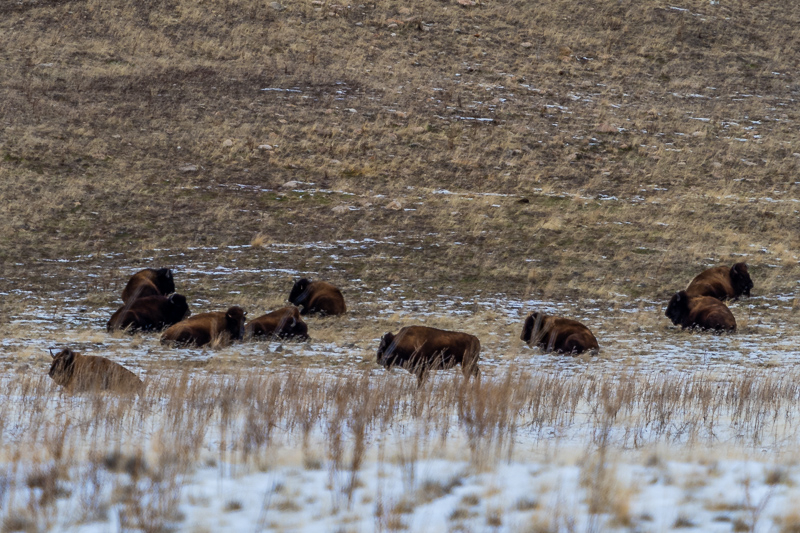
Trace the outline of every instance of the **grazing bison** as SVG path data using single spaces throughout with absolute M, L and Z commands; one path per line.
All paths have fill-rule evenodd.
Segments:
M 427 372 L 434 369 L 449 369 L 461 363 L 463 376 L 467 379 L 471 376 L 479 377 L 480 343 L 478 337 L 465 333 L 448 331 L 422 326 L 403 327 L 396 335 L 389 332 L 382 337 L 377 353 L 377 363 L 389 369 L 394 366 L 403 367 L 417 376 L 419 386 L 424 382 Z
M 245 327 L 245 333 L 247 337 L 265 337 L 272 338 L 276 337 L 285 338 L 289 337 L 308 338 L 307 332 L 308 330 L 307 326 L 300 316 L 298 308 L 293 306 L 287 306 L 256 318 L 248 322 Z
M 193 345 L 202 346 L 217 341 L 225 342 L 242 339 L 244 331 L 245 313 L 243 309 L 235 305 L 224 312 L 211 312 L 195 315 L 168 328 L 162 335 L 161 344 Z
M 708 296 L 689 296 L 687 291 L 680 291 L 672 297 L 666 309 L 665 315 L 676 325 L 687 328 L 712 329 L 718 331 L 736 331 L 736 324 L 734 316 L 725 304 L 718 299 Z
M 750 292 L 754 285 L 745 262 L 735 263 L 731 268 L 723 266 L 707 269 L 694 278 L 690 283 L 686 290 L 687 295 L 691 297 L 702 296 L 710 296 L 720 300 L 735 299 L 742 295 L 750 297 Z
M 112 316 L 107 325 L 107 331 L 129 328 L 130 333 L 137 330 L 152 331 L 150 330 L 159 330 L 177 323 L 184 319 L 190 314 L 186 299 L 183 295 L 174 293 L 167 297 L 159 295 L 142 297 L 136 299 L 120 307 Z
M 122 293 L 122 299 L 124 304 L 141 297 L 159 295 L 166 295 L 175 292 L 175 288 L 172 271 L 168 268 L 154 269 L 148 268 L 138 272 L 132 276 Z
M 339 289 L 331 284 L 321 281 L 314 281 L 304 278 L 296 281 L 289 295 L 288 301 L 297 306 L 302 308 L 299 314 L 304 315 L 311 313 L 319 313 L 325 315 L 334 315 L 346 313 L 346 307 L 344 299 Z
M 94 356 L 86 356 L 67 348 L 56 354 L 50 352 L 53 359 L 48 375 L 59 385 L 72 393 L 98 391 L 109 391 L 121 393 L 139 393 L 143 388 L 143 383 L 136 375 L 122 366 L 104 357 Z
M 597 353 L 599 349 L 598 342 L 589 328 L 577 321 L 565 318 L 548 316 L 541 312 L 533 311 L 526 317 L 520 339 L 531 345 L 537 345 L 547 352 L 553 351 L 567 353 L 580 353 L 586 351 Z

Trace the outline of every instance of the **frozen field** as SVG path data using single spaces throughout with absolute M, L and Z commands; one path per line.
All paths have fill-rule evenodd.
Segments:
M 310 341 L 242 343 L 218 349 L 177 350 L 160 346 L 157 334 L 107 334 L 104 324 L 117 306 L 116 286 L 98 291 L 92 280 L 102 278 L 100 266 L 52 292 L 8 291 L 11 312 L 2 328 L 0 363 L 5 367 L 1 504 L 4 530 L 125 531 L 362 531 L 385 530 L 436 531 L 793 531 L 800 526 L 797 405 L 798 337 L 792 295 L 751 297 L 731 304 L 741 332 L 723 336 L 679 331 L 663 317 L 664 302 L 618 298 L 563 303 L 479 292 L 469 299 L 438 292 L 409 294 L 398 282 L 376 290 L 355 280 L 345 289 L 351 311 L 344 318 L 308 318 Z M 482 386 L 461 387 L 459 372 L 441 372 L 418 392 L 413 376 L 399 369 L 388 374 L 373 362 L 382 333 L 413 322 L 474 332 L 482 339 Z M 136 371 L 149 385 L 144 398 L 65 397 L 47 377 L 49 347 L 73 346 L 88 354 L 105 355 Z M 267 310 L 242 293 L 252 277 L 269 279 L 275 286 L 305 273 L 282 269 L 277 246 L 274 263 L 255 269 L 194 262 L 177 266 L 179 293 L 205 286 L 219 287 L 212 299 L 243 305 L 253 317 Z M 599 357 L 558 357 L 525 346 L 518 337 L 524 315 L 534 307 L 576 318 L 593 328 L 602 348 Z M 326 247 L 327 255 L 370 249 L 371 243 L 338 242 Z M 194 313 L 210 310 L 208 298 L 189 300 Z M 278 306 L 286 295 L 277 293 L 268 300 Z M 81 270 L 91 257 L 72 262 Z
M 210 374 L 149 370 L 147 395 L 134 400 L 109 397 L 68 397 L 56 391 L 47 377 L 16 374 L 4 380 L 2 509 L 5 530 L 99 531 L 448 531 L 791 531 L 800 524 L 798 480 L 797 373 L 767 378 L 762 371 L 739 375 L 705 372 L 689 377 L 666 373 L 558 377 L 536 373 L 483 381 L 480 389 L 462 388 L 457 379 L 442 375 L 421 391 L 393 376 L 360 374 L 343 369 L 334 377 L 312 370 Z
M 20 351 L 43 361 L 48 347 L 68 344 L 89 351 L 111 350 L 126 364 L 143 368 L 172 361 L 237 360 L 259 368 L 301 364 L 323 367 L 359 362 L 359 369 L 373 360 L 382 333 L 415 323 L 472 332 L 481 339 L 483 372 L 503 374 L 507 368 L 573 373 L 616 373 L 638 367 L 645 371 L 677 371 L 720 370 L 792 367 L 800 360 L 800 334 L 793 293 L 760 295 L 757 287 L 752 296 L 729 304 L 738 324 L 737 335 L 714 335 L 681 331 L 663 315 L 668 296 L 662 301 L 610 293 L 606 300 L 583 298 L 576 301 L 546 301 L 514 293 L 497 294 L 478 290 L 470 296 L 448 294 L 443 288 L 410 289 L 401 281 L 374 288 L 356 279 L 349 279 L 342 287 L 347 295 L 349 313 L 345 317 L 308 319 L 311 340 L 305 343 L 248 343 L 218 350 L 177 350 L 161 347 L 155 334 L 134 335 L 106 334 L 105 323 L 119 305 L 120 279 L 138 267 L 128 265 L 111 272 L 106 263 L 114 257 L 104 256 L 63 260 L 61 267 L 76 275 L 58 280 L 59 290 L 46 292 L 22 289 L 9 291 L 5 296 L 15 303 L 5 326 L 0 362 L 15 363 Z M 285 304 L 292 278 L 314 276 L 313 271 L 289 269 L 283 255 L 286 245 L 270 245 L 270 260 L 256 266 L 246 260 L 250 246 L 228 247 L 229 258 L 225 263 L 181 262 L 183 254 L 167 255 L 179 277 L 178 291 L 187 294 L 193 314 L 240 304 L 252 318 Z M 593 359 L 549 356 L 527 346 L 518 338 L 525 315 L 535 309 L 576 319 L 590 327 L 601 344 L 600 356 Z M 369 240 L 296 245 L 321 255 L 311 257 L 307 268 L 334 259 L 334 272 L 346 270 L 349 258 L 385 253 L 381 243 Z M 252 297 L 251 289 L 263 284 L 269 288 L 264 298 Z M 214 306 L 211 302 L 227 302 Z

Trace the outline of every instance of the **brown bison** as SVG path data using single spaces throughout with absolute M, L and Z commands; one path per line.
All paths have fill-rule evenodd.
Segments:
M 122 299 L 124 304 L 141 297 L 159 295 L 167 295 L 175 292 L 175 288 L 172 271 L 168 268 L 154 269 L 148 268 L 138 272 L 132 276 L 122 293 Z
M 520 339 L 531 345 L 537 345 L 547 352 L 553 351 L 565 353 L 580 353 L 587 351 L 594 353 L 599 352 L 599 346 L 595 337 L 588 327 L 575 320 L 558 317 L 548 316 L 541 312 L 533 311 L 526 317 Z
M 689 296 L 687 291 L 680 291 L 672 297 L 666 309 L 665 315 L 676 325 L 680 325 L 683 329 L 688 328 L 711 329 L 718 331 L 736 331 L 736 324 L 734 316 L 725 304 L 716 298 L 708 296 Z
M 282 338 L 295 337 L 304 339 L 308 338 L 307 332 L 308 330 L 307 326 L 300 316 L 299 309 L 293 306 L 287 306 L 256 318 L 248 322 L 245 327 L 245 335 L 248 337 L 262 337 L 273 338 L 278 337 Z
M 185 296 L 174 293 L 169 296 L 150 296 L 138 298 L 120 307 L 112 316 L 107 325 L 107 331 L 127 329 L 131 332 L 138 330 L 148 331 L 159 330 L 177 323 L 187 317 L 190 313 Z
M 234 305 L 225 312 L 210 312 L 198 314 L 169 327 L 162 335 L 161 344 L 193 345 L 201 346 L 214 342 L 225 342 L 242 339 L 244 331 L 244 325 L 246 313 L 243 309 Z
M 702 296 L 710 296 L 720 300 L 735 299 L 742 295 L 750 297 L 750 292 L 754 285 L 745 262 L 735 263 L 731 268 L 723 266 L 707 269 L 694 278 L 690 283 L 686 290 L 687 295 L 691 297 Z
M 56 354 L 50 352 L 53 359 L 48 375 L 59 385 L 63 387 L 70 393 L 86 392 L 109 391 L 120 393 L 140 393 L 144 386 L 141 380 L 133 373 L 122 366 L 104 357 L 94 356 L 86 356 L 67 348 Z
M 417 375 L 419 386 L 423 383 L 429 370 L 452 368 L 461 363 L 463 376 L 467 379 L 471 376 L 479 377 L 480 371 L 478 365 L 481 347 L 478 337 L 465 333 L 448 331 L 422 326 L 403 327 L 396 335 L 389 332 L 382 337 L 377 353 L 377 363 L 389 369 L 397 365 Z
M 319 313 L 323 315 L 331 315 L 344 314 L 346 310 L 345 302 L 340 290 L 331 284 L 321 281 L 314 281 L 304 278 L 296 281 L 289 295 L 288 301 L 297 306 L 302 308 L 300 312 L 302 316 L 311 313 Z

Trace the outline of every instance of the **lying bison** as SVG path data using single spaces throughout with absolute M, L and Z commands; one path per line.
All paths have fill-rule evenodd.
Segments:
M 307 326 L 300 316 L 298 308 L 293 306 L 287 306 L 256 318 L 248 322 L 245 327 L 245 335 L 248 337 L 284 338 L 295 337 L 303 339 L 308 338 L 307 334 L 308 330 Z
M 343 314 L 347 311 L 344 299 L 339 289 L 330 283 L 303 278 L 296 281 L 289 295 L 288 301 L 297 306 L 302 308 L 299 314 L 304 315 L 311 313 L 319 313 L 325 315 L 334 315 Z
M 599 350 L 599 346 L 595 337 L 588 327 L 575 320 L 558 317 L 548 316 L 541 312 L 533 311 L 526 317 L 520 339 L 531 345 L 537 345 L 547 352 L 553 351 L 565 353 L 581 353 L 587 350 L 596 354 Z
M 122 366 L 104 357 L 94 356 L 86 356 L 67 348 L 56 354 L 50 352 L 53 359 L 48 375 L 59 385 L 71 393 L 106 391 L 121 393 L 139 393 L 143 388 L 143 383 L 136 375 Z
M 174 293 L 169 296 L 150 296 L 138 298 L 124 305 L 115 312 L 107 324 L 107 331 L 127 329 L 131 332 L 138 330 L 148 331 L 159 330 L 177 323 L 187 317 L 190 313 L 186 298 L 182 295 Z
M 132 276 L 122 293 L 122 299 L 124 304 L 141 297 L 159 295 L 166 295 L 175 292 L 175 288 L 172 271 L 168 268 L 154 269 L 148 268 L 138 272 Z
M 467 379 L 471 376 L 479 377 L 480 343 L 478 337 L 465 333 L 448 331 L 422 326 L 403 327 L 396 335 L 389 332 L 382 337 L 377 353 L 377 363 L 389 369 L 397 365 L 415 374 L 419 385 L 423 383 L 429 370 L 452 368 L 461 363 L 463 376 Z
M 707 269 L 694 278 L 690 283 L 686 290 L 687 295 L 691 297 L 702 296 L 709 296 L 721 300 L 736 299 L 741 295 L 750 296 L 750 292 L 754 285 L 745 262 L 735 263 L 731 268 L 723 266 Z
M 689 296 L 687 291 L 680 291 L 672 297 L 666 309 L 665 315 L 672 321 L 674 325 L 679 325 L 683 328 L 690 328 L 709 329 L 719 331 L 736 331 L 736 325 L 735 318 L 726 305 L 718 299 L 708 296 Z
M 234 305 L 225 312 L 211 312 L 195 315 L 168 328 L 162 335 L 161 344 L 191 345 L 202 346 L 214 342 L 226 343 L 235 340 L 241 340 L 244 332 L 245 313 L 243 309 Z

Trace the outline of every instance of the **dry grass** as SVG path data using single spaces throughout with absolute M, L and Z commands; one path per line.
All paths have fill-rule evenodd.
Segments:
M 327 468 L 338 508 L 351 507 L 366 456 L 402 465 L 410 495 L 421 488 L 414 464 L 434 447 L 459 438 L 472 467 L 479 471 L 514 455 L 515 435 L 523 432 L 539 443 L 551 428 L 579 432 L 592 447 L 583 465 L 589 506 L 629 528 L 631 487 L 609 475 L 608 462 L 618 447 L 713 444 L 723 435 L 743 447 L 796 436 L 796 374 L 769 370 L 783 361 L 761 361 L 734 373 L 699 372 L 695 364 L 667 373 L 652 373 L 642 332 L 681 342 L 690 337 L 667 331 L 659 305 L 706 266 L 748 260 L 758 295 L 790 297 L 786 309 L 764 301 L 733 306 L 741 332 L 776 335 L 797 323 L 796 280 L 800 278 L 797 217 L 797 84 L 792 74 L 800 57 L 800 5 L 769 0 L 744 8 L 699 0 L 641 5 L 615 1 L 481 2 L 466 8 L 454 2 L 340 4 L 285 1 L 281 10 L 256 0 L 141 2 L 118 0 L 19 1 L 0 4 L 0 49 L 5 50 L 0 88 L 0 333 L 9 394 L 22 399 L 0 415 L 0 426 L 24 428 L 1 449 L 13 471 L 8 480 L 29 498 L 1 505 L 3 529 L 43 530 L 65 479 L 87 479 L 83 521 L 104 515 L 107 505 L 121 504 L 124 526 L 156 531 L 174 526 L 182 476 L 214 434 L 219 439 L 208 460 L 267 468 L 274 448 L 294 442 L 308 467 Z M 151 364 L 147 396 L 129 403 L 107 398 L 61 396 L 37 373 L 43 366 L 40 343 L 58 344 L 65 336 L 84 347 L 121 346 L 120 354 L 149 349 L 146 336 L 105 335 L 95 314 L 113 305 L 131 270 L 172 265 L 194 312 L 240 304 L 254 316 L 283 304 L 294 275 L 320 276 L 344 288 L 350 316 L 313 322 L 313 341 L 344 348 L 344 356 L 287 357 L 266 347 L 257 359 L 230 348 Z M 446 373 L 417 392 L 411 379 L 371 375 L 374 338 L 409 319 L 392 307 L 404 299 L 426 301 L 429 325 L 477 333 L 493 363 L 480 386 L 463 386 Z M 619 360 L 613 372 L 592 371 L 541 372 L 514 340 L 520 332 L 503 310 L 488 310 L 476 300 L 486 294 L 599 308 L 598 327 L 638 343 L 617 343 L 594 361 Z M 402 505 L 376 497 L 376 524 L 385 529 L 407 529 Z M 535 498 L 519 504 L 534 511 L 530 531 L 570 530 L 566 513 L 546 517 Z M 378 450 L 373 437 L 406 428 L 404 441 Z M 463 314 L 436 312 L 442 298 L 457 298 Z M 505 363 L 525 358 L 534 372 L 507 372 Z M 788 483 L 777 469 L 766 477 L 772 486 Z M 252 371 L 260 364 L 280 364 L 281 372 Z M 488 527 L 506 523 L 500 513 L 491 512 Z M 797 520 L 788 514 L 782 528 L 795 531 Z M 272 505 L 296 504 L 281 494 Z
M 116 270 L 124 262 L 161 262 L 179 251 L 187 263 L 201 259 L 224 264 L 233 258 L 226 246 L 253 244 L 235 263 L 243 269 L 270 263 L 312 273 L 334 265 L 333 281 L 360 278 L 369 289 L 400 280 L 407 291 L 439 287 L 467 295 L 480 288 L 533 292 L 552 298 L 638 296 L 663 298 L 706 265 L 748 257 L 759 292 L 789 292 L 797 278 L 796 229 L 782 222 L 797 215 L 792 201 L 799 158 L 792 155 L 795 85 L 790 74 L 797 60 L 798 7 L 771 0 L 747 10 L 689 0 L 678 10 L 656 4 L 635 7 L 610 1 L 580 5 L 564 0 L 540 5 L 522 1 L 490 3 L 469 9 L 452 3 L 411 2 L 400 8 L 384 1 L 347 7 L 288 1 L 281 11 L 254 0 L 153 3 L 134 8 L 122 0 L 21 3 L 0 6 L 0 45 L 10 51 L 0 86 L 0 177 L 6 185 L 0 193 L 0 258 L 7 270 L 2 286 L 53 287 L 51 259 L 92 253 L 92 262 Z M 337 261 L 284 244 L 367 238 L 379 241 L 368 254 L 346 249 Z M 251 278 L 242 289 L 262 295 L 276 288 L 275 281 Z M 99 283 L 78 270 L 70 275 L 89 286 Z M 412 211 L 385 209 L 393 199 Z M 441 188 L 460 194 L 431 194 Z
M 720 440 L 760 446 L 798 436 L 792 406 L 798 399 L 797 375 L 776 377 L 752 376 L 621 375 L 614 387 L 599 386 L 584 375 L 571 378 L 532 374 L 509 375 L 506 379 L 464 384 L 457 378 L 436 380 L 418 390 L 413 383 L 382 376 L 326 375 L 296 369 L 285 373 L 243 373 L 223 375 L 150 374 L 147 394 L 134 400 L 109 396 L 68 397 L 56 392 L 46 376 L 14 375 L 3 384 L 10 396 L 21 399 L 8 405 L 0 418 L 0 428 L 15 425 L 15 436 L 3 448 L 3 461 L 12 461 L 17 473 L 7 479 L 10 494 L 29 494 L 31 499 L 21 507 L 18 497 L 4 503 L 3 521 L 29 520 L 43 525 L 70 479 L 87 479 L 84 516 L 100 516 L 111 502 L 124 506 L 123 520 L 132 527 L 163 529 L 180 520 L 177 505 L 186 473 L 205 457 L 227 464 L 257 469 L 270 463 L 277 450 L 298 445 L 324 449 L 330 471 L 330 490 L 338 506 L 349 507 L 364 459 L 376 453 L 375 443 L 405 452 L 402 463 L 412 500 L 392 504 L 382 520 L 387 524 L 421 504 L 445 497 L 461 484 L 460 479 L 414 481 L 415 463 L 450 441 L 464 442 L 463 453 L 478 472 L 492 462 L 513 457 L 512 442 L 523 434 L 535 444 L 553 441 L 543 429 L 557 427 L 562 435 L 584 436 L 597 441 L 597 451 L 582 466 L 590 513 L 610 516 L 615 525 L 627 527 L 632 523 L 629 501 L 636 489 L 617 480 L 606 464 L 606 449 L 664 443 L 690 445 Z M 296 497 L 275 489 L 274 508 L 289 511 L 301 509 Z M 766 500 L 748 503 L 749 523 L 756 523 Z M 464 518 L 480 500 L 475 495 L 462 497 Z M 489 525 L 503 523 L 499 507 L 487 515 Z M 538 503 L 523 502 L 524 509 L 538 509 Z

